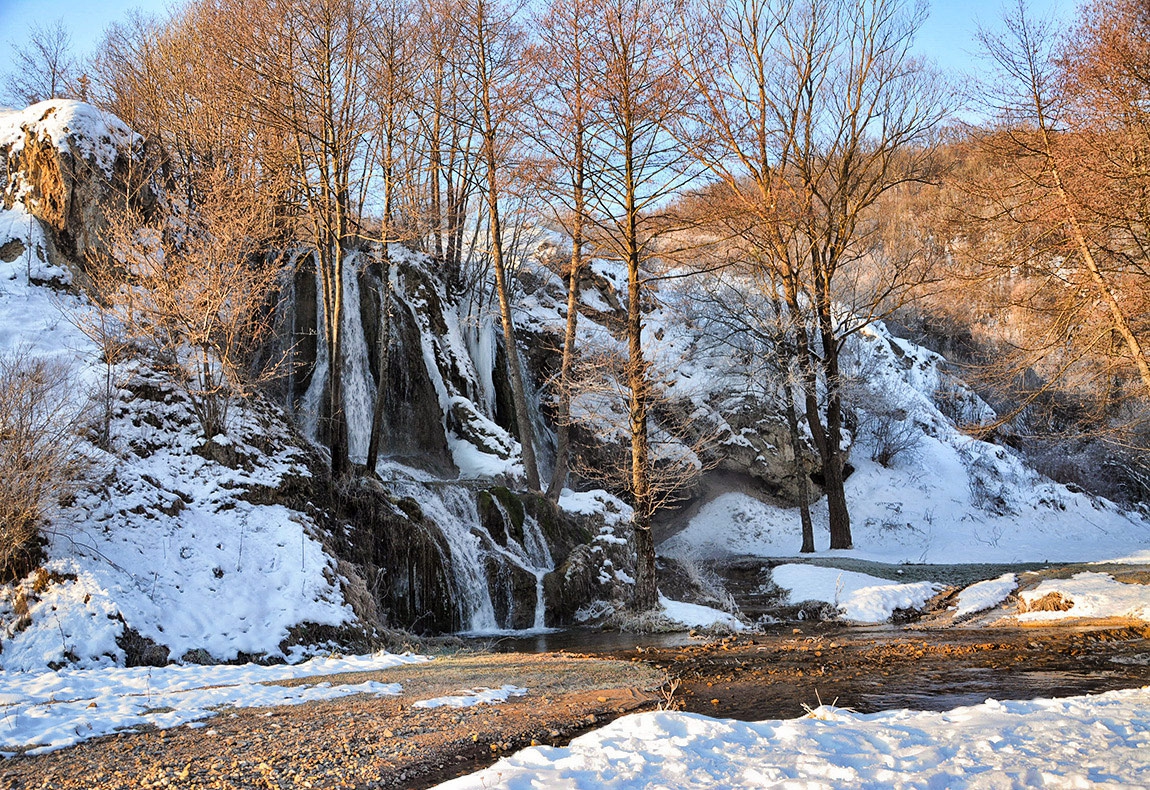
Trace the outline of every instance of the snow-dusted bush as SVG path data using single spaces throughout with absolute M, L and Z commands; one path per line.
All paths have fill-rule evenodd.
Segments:
M 898 458 L 911 456 L 922 442 L 923 432 L 909 417 L 906 410 L 888 407 L 862 414 L 859 426 L 860 433 L 867 439 L 871 449 L 870 458 L 885 467 L 890 468 Z
M 0 482 L 0 581 L 9 581 L 30 571 L 38 559 L 40 530 L 62 498 L 74 491 L 87 466 L 79 448 L 77 429 L 83 408 L 74 402 L 74 383 L 67 367 L 57 362 L 16 351 L 0 355 Z

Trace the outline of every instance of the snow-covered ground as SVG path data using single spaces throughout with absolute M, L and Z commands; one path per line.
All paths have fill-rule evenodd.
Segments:
M 794 604 L 809 601 L 824 602 L 836 607 L 844 620 L 859 623 L 879 623 L 889 620 L 898 609 L 920 609 L 944 586 L 931 582 L 896 583 L 861 573 L 811 565 L 790 564 L 774 567 L 771 581 L 787 593 L 788 602 Z M 1116 618 L 1150 623 L 1150 585 L 1119 582 L 1107 573 L 1082 572 L 1069 579 L 1045 579 L 1033 588 L 1018 594 L 1023 606 L 1015 616 L 1019 622 L 1053 624 L 1060 620 Z M 996 578 L 975 583 L 959 591 L 952 615 L 957 619 L 992 609 L 1007 599 L 1019 586 L 1018 576 L 1012 572 Z M 1053 610 L 1027 611 L 1034 603 L 1056 594 L 1062 606 Z
M 829 603 L 841 609 L 844 620 L 867 623 L 881 622 L 889 618 L 895 609 L 918 609 L 941 589 L 941 585 L 930 582 L 895 584 L 862 573 L 805 565 L 783 565 L 773 569 L 772 579 L 776 585 L 789 591 L 790 602 L 817 601 Z
M 440 790 L 533 790 L 546 787 L 567 790 L 606 790 L 610 788 L 755 789 L 898 788 L 1133 788 L 1150 786 L 1150 688 L 1083 697 L 1022 702 L 988 702 L 943 713 L 896 711 L 866 715 L 823 706 L 804 719 L 752 723 L 714 719 L 693 714 L 662 712 L 640 714 L 620 719 L 561 748 L 533 747 L 504 759 L 484 771 L 439 785 Z
M 0 755 L 8 756 L 20 747 L 33 754 L 56 750 L 94 737 L 145 726 L 166 729 L 207 719 L 231 708 L 288 705 L 355 694 L 396 695 L 402 692 L 399 684 L 368 681 L 355 684 L 333 685 L 327 682 L 290 686 L 275 685 L 276 681 L 383 669 L 428 660 L 421 656 L 381 654 L 340 658 L 314 658 L 295 665 L 261 666 L 172 666 L 157 668 L 66 669 L 42 674 L 0 672 Z
M 135 362 L 115 364 L 110 452 L 85 443 L 83 451 L 91 457 L 95 478 L 47 525 L 47 559 L 42 572 L 19 584 L 0 586 L 0 671 L 35 671 L 66 664 L 78 667 L 123 665 L 126 653 L 119 642 L 128 627 L 166 649 L 173 661 L 193 650 L 204 650 L 216 659 L 232 660 L 242 653 L 281 656 L 292 627 L 306 623 L 337 626 L 355 619 L 342 597 L 342 582 L 310 516 L 279 505 L 260 504 L 250 491 L 273 488 L 308 471 L 285 423 L 270 409 L 237 405 L 231 411 L 227 438 L 242 463 L 230 468 L 195 453 L 203 442 L 188 401 L 163 377 Z M 71 273 L 49 262 L 47 241 L 37 221 L 19 204 L 0 212 L 0 244 L 20 252 L 12 261 L 0 261 L 0 352 L 53 360 L 70 370 L 77 408 L 97 399 L 107 371 L 91 332 L 93 312 L 83 298 L 44 285 L 70 282 Z M 107 171 L 116 155 L 116 145 L 137 139 L 118 120 L 81 103 L 57 101 L 0 118 L 0 143 L 22 143 L 27 128 L 65 148 L 71 147 Z
M 977 396 L 947 372 L 941 356 L 889 334 L 881 324 L 875 324 L 848 345 L 849 366 L 857 369 L 872 399 L 906 413 L 901 421 L 917 429 L 910 446 L 892 460 L 889 469 L 871 459 L 876 438 L 861 430 L 850 457 L 855 469 L 845 484 L 852 525 L 854 549 L 829 552 L 827 532 L 816 525 L 827 523 L 825 498 L 812 505 L 817 549 L 822 553 L 890 563 L 979 563 L 1074 562 L 1124 559 L 1139 562 L 1150 560 L 1150 524 L 1145 513 L 1122 510 L 1112 503 L 1053 482 L 1030 469 L 1014 449 L 978 440 L 964 433 L 939 409 L 940 391 L 951 400 L 964 400 L 966 412 L 987 417 L 994 413 Z M 798 508 L 779 508 L 739 492 L 724 493 L 702 507 L 686 528 L 659 546 L 661 554 L 697 559 L 745 555 L 777 557 L 797 556 L 802 542 Z M 858 407 L 865 423 L 869 401 L 863 400 Z

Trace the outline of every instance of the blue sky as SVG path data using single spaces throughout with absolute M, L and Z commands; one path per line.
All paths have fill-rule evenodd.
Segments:
M 11 66 L 8 42 L 19 44 L 26 38 L 28 27 L 37 20 L 49 22 L 62 18 L 71 32 L 77 50 L 86 53 L 98 44 L 107 25 L 124 18 L 131 8 L 159 14 L 174 3 L 169 0 L 0 0 L 0 72 L 7 72 Z M 918 49 L 946 70 L 971 70 L 977 68 L 977 61 L 971 56 L 975 49 L 974 36 L 977 21 L 992 26 L 1000 16 L 1003 0 L 932 0 L 930 16 L 919 37 Z M 1049 11 L 1069 17 L 1079 0 L 1030 0 L 1031 8 L 1041 12 Z

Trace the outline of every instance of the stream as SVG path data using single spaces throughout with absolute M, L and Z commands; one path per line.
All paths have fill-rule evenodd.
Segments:
M 497 652 L 549 653 L 566 652 L 649 663 L 667 673 L 676 706 L 687 711 L 751 721 L 793 718 L 824 703 L 865 713 L 904 708 L 937 712 L 987 701 L 1066 697 L 1150 685 L 1150 646 L 1143 631 L 1136 628 L 1032 628 L 917 630 L 895 626 L 854 627 L 812 622 L 801 627 L 777 626 L 766 632 L 706 642 L 683 633 L 642 635 L 575 629 L 487 640 L 483 646 Z

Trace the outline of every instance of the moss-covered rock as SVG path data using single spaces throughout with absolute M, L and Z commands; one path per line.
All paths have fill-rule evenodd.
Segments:
M 574 516 L 559 509 L 555 504 L 539 493 L 526 492 L 519 495 L 524 511 L 538 522 L 556 564 L 562 564 L 576 547 L 591 542 L 596 532 L 588 518 Z

